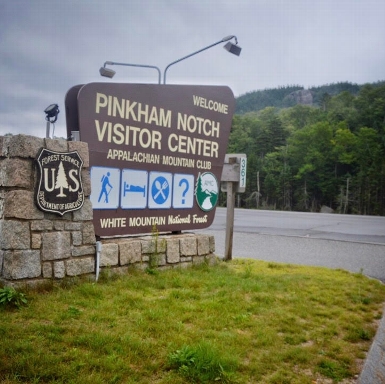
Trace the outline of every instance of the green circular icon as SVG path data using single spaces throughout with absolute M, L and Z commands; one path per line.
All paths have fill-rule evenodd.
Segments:
M 198 206 L 204 211 L 210 211 L 215 208 L 218 201 L 218 195 L 219 191 L 218 182 L 214 174 L 210 172 L 204 172 L 206 173 L 199 174 L 197 180 L 195 191 L 195 196 Z

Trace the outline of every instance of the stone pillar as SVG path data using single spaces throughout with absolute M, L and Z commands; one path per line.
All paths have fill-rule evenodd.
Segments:
M 38 282 L 48 278 L 61 278 L 95 272 L 95 239 L 92 208 L 89 198 L 90 194 L 90 180 L 88 146 L 85 142 L 68 142 L 63 139 L 59 140 L 45 139 L 24 135 L 0 136 L 0 280 L 5 284 Z M 83 160 L 82 179 L 85 201 L 83 207 L 79 210 L 66 213 L 62 216 L 39 210 L 35 202 L 35 191 L 38 181 L 38 166 L 35 160 L 42 148 L 59 152 L 66 152 L 77 151 Z

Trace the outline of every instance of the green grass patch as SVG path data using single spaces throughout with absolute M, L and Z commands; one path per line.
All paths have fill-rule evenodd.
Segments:
M 135 270 L 124 276 L 104 274 L 98 283 L 76 280 L 67 281 L 59 286 L 51 285 L 37 291 L 25 292 L 29 305 L 10 310 L 5 306 L 0 308 L 0 382 L 5 384 L 22 383 L 157 383 L 288 383 L 339 382 L 358 373 L 357 361 L 365 356 L 376 330 L 376 321 L 381 317 L 385 294 L 385 287 L 378 281 L 344 271 L 238 259 L 213 266 L 204 265 L 187 269 L 174 269 L 152 274 Z

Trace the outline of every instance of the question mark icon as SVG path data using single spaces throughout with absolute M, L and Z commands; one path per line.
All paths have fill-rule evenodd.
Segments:
M 187 179 L 183 178 L 184 179 L 181 179 L 179 183 L 179 187 L 182 187 L 180 186 L 185 185 L 185 188 L 182 193 L 182 204 L 185 204 L 185 196 L 187 192 L 189 189 L 189 183 Z

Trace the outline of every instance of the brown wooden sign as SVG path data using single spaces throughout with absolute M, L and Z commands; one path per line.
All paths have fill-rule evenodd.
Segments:
M 91 173 L 91 200 L 93 205 L 95 233 L 99 236 L 125 235 L 151 232 L 154 226 L 160 231 L 179 231 L 210 227 L 214 218 L 221 176 L 235 104 L 233 93 L 228 87 L 218 86 L 157 85 L 149 84 L 91 83 L 81 87 L 77 96 L 80 140 L 89 144 Z

